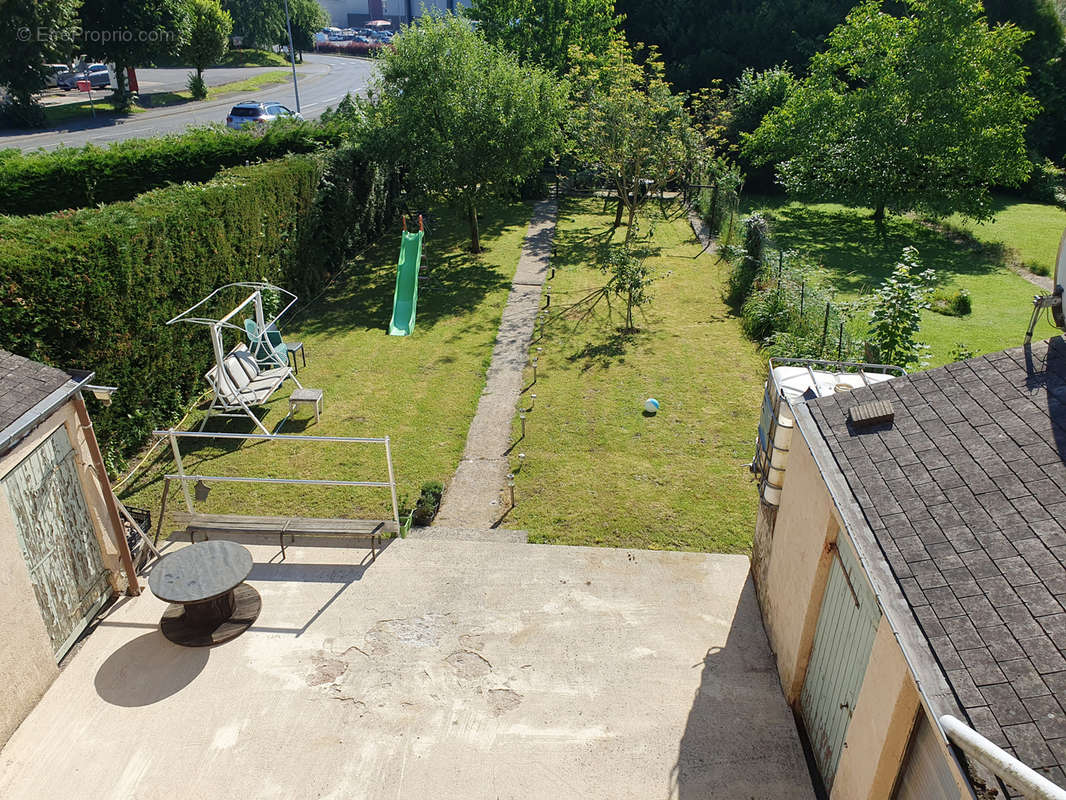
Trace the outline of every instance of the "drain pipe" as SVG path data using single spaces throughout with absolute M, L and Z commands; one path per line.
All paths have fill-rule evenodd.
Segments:
M 968 756 L 990 770 L 1011 787 L 1021 793 L 1026 800 L 1066 800 L 1066 791 L 1017 759 L 952 715 L 943 715 L 938 719 L 946 737 Z

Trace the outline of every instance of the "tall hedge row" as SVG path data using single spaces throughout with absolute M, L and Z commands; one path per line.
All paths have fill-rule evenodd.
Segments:
M 126 200 L 175 181 L 206 181 L 222 169 L 260 160 L 274 159 L 290 153 L 307 153 L 339 142 L 339 130 L 311 123 L 289 123 L 268 126 L 265 130 L 232 131 L 219 127 L 205 127 L 170 136 L 127 140 L 100 147 L 95 145 L 25 153 L 10 149 L 0 153 L 0 214 L 36 214 Z
M 167 423 L 203 388 L 202 375 L 212 362 L 207 331 L 187 325 L 165 326 L 166 321 L 216 288 L 230 282 L 265 278 L 305 296 L 319 288 L 361 241 L 377 234 L 391 213 L 396 182 L 353 147 L 330 152 L 291 156 L 271 162 L 226 170 L 208 183 L 177 185 L 149 192 L 130 202 L 34 217 L 0 217 L 0 348 L 60 366 L 94 369 L 99 382 L 120 387 L 111 407 L 95 414 L 99 436 L 111 452 L 125 452 L 139 445 L 154 426 Z

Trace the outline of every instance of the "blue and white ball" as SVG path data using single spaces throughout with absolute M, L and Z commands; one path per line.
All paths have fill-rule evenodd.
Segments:
M 655 414 L 659 411 L 660 405 L 658 401 L 654 398 L 648 398 L 644 403 L 644 410 L 650 414 Z

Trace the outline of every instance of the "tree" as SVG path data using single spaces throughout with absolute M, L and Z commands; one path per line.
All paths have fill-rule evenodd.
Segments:
M 163 54 L 180 53 L 188 37 L 188 9 L 184 0 L 92 0 L 83 5 L 81 12 L 88 54 L 100 60 L 115 63 L 115 101 L 120 106 L 129 105 L 130 97 L 126 83 L 126 68 L 150 61 Z
M 820 48 L 829 32 L 839 25 L 857 0 L 758 0 L 752 3 L 733 0 L 665 0 L 653 3 L 642 0 L 618 0 L 617 8 L 624 16 L 625 33 L 631 42 L 643 42 L 661 49 L 670 81 L 686 91 L 706 87 L 716 78 L 731 84 L 745 69 L 764 70 L 787 62 L 802 69 Z
M 1066 150 L 1066 32 L 1052 0 L 984 0 L 983 4 L 991 24 L 1011 22 L 1032 34 L 1021 48 L 1022 61 L 1030 72 L 1028 83 L 1029 91 L 1040 104 L 1042 109 L 1027 130 L 1027 139 L 1031 149 L 1060 163 Z
M 569 53 L 573 46 L 597 55 L 606 52 L 610 42 L 619 36 L 617 28 L 623 19 L 615 14 L 613 0 L 474 0 L 464 14 L 477 22 L 486 39 L 514 53 L 523 61 L 535 63 L 564 76 L 571 66 Z
M 494 191 L 506 191 L 541 168 L 560 142 L 560 120 L 565 107 L 565 89 L 556 78 L 536 67 L 519 65 L 515 56 L 489 43 L 465 21 L 452 15 L 428 15 L 422 17 L 417 27 L 408 28 L 394 40 L 395 49 L 383 48 L 378 74 L 371 82 L 370 99 L 362 104 L 369 128 L 367 142 L 406 170 L 410 187 L 431 197 L 440 197 L 462 208 L 468 214 L 473 252 L 481 252 L 477 209 L 481 200 Z
M 293 44 L 302 62 L 302 53 L 307 50 L 312 50 L 314 46 L 314 33 L 329 25 L 331 20 L 330 16 L 317 0 L 289 0 L 290 17 L 292 25 Z M 284 47 L 288 47 L 289 42 L 286 29 L 281 43 Z
M 242 37 L 242 47 L 269 46 L 279 41 L 286 28 L 282 0 L 222 0 L 222 7 L 231 14 L 233 22 L 233 33 Z
M 193 92 L 194 97 L 201 99 L 207 95 L 206 87 L 203 81 L 203 71 L 220 60 L 226 51 L 233 25 L 231 15 L 222 9 L 219 0 L 188 0 L 188 11 L 190 23 L 189 36 L 181 54 L 196 70 L 195 79 L 189 82 L 198 86 Z
M 0 86 L 7 86 L 7 97 L 3 110 L 8 122 L 19 127 L 41 127 L 45 122 L 44 114 L 35 96 L 45 87 L 46 64 L 54 61 L 67 62 L 70 42 L 58 34 L 75 30 L 79 0 L 40 0 L 34 3 L 22 2 L 0 2 Z
M 603 58 L 580 54 L 571 75 L 573 90 L 572 106 L 567 125 L 569 147 L 576 158 L 602 172 L 617 195 L 618 205 L 616 224 L 620 224 L 623 211 L 628 211 L 627 242 L 634 235 L 638 211 L 647 199 L 674 182 L 685 181 L 698 172 L 705 145 L 686 104 L 686 95 L 673 93 L 665 78 L 662 61 L 653 50 L 640 64 L 624 43 L 614 41 Z
M 810 73 L 745 141 L 744 152 L 757 163 L 778 163 L 778 179 L 789 192 L 799 196 L 873 207 L 875 220 L 883 220 L 886 211 L 918 211 L 938 216 L 959 212 L 981 220 L 991 217 L 990 186 L 1015 186 L 1025 181 L 1030 171 L 1025 145 L 1025 128 L 1038 106 L 1024 91 L 1026 76 L 1018 52 L 1027 35 L 1010 24 L 989 29 L 978 0 L 904 0 L 909 15 L 896 17 L 883 12 L 879 0 L 866 0 L 829 37 L 826 50 L 812 59 Z

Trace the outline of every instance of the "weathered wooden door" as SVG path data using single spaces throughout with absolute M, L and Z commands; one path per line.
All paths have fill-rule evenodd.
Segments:
M 106 571 L 77 471 L 74 451 L 65 427 L 61 427 L 3 478 L 2 484 L 12 511 L 20 546 L 29 570 L 39 606 L 57 658 L 61 658 L 110 594 Z
M 801 714 L 814 756 L 827 790 L 831 788 L 853 711 L 862 684 L 880 617 L 879 607 L 850 543 L 841 535 L 832 562 L 819 616 L 810 660 L 801 695 Z

